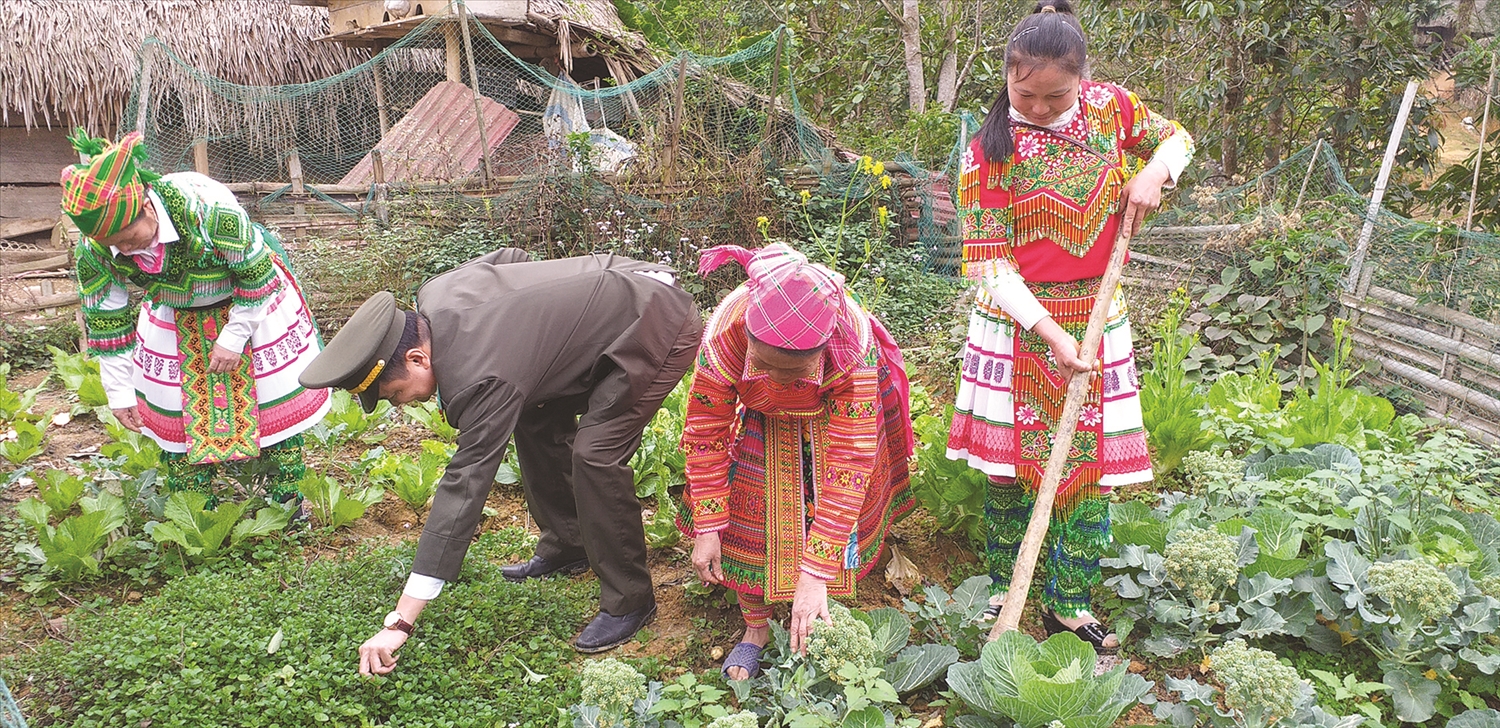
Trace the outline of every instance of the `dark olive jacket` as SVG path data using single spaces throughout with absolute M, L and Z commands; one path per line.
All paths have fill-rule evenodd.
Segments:
M 606 254 L 527 263 L 525 252 L 507 248 L 476 259 L 426 282 L 418 292 L 417 308 L 430 325 L 432 362 L 440 402 L 450 423 L 459 429 L 458 448 L 439 485 L 414 561 L 413 572 L 450 581 L 456 578 L 509 441 L 523 410 L 551 400 L 588 393 L 588 406 L 578 426 L 604 422 L 630 408 L 654 379 L 695 307 L 691 294 L 640 272 L 672 272 L 670 268 Z

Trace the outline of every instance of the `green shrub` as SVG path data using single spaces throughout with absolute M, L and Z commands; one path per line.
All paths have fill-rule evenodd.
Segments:
M 7 363 L 21 370 L 42 369 L 47 368 L 52 358 L 50 351 L 54 346 L 71 352 L 77 349 L 81 331 L 70 317 L 59 317 L 40 325 L 7 322 L 0 325 L 0 363 Z

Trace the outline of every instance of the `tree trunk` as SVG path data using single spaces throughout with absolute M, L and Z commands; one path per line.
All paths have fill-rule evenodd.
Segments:
M 1282 150 L 1282 142 L 1285 136 L 1286 103 L 1283 96 L 1283 101 L 1278 104 L 1269 116 L 1265 150 L 1266 156 L 1266 169 L 1271 169 L 1281 162 Z
M 1450 43 L 1456 46 L 1461 38 L 1468 34 L 1475 7 L 1475 0 L 1459 0 L 1455 12 L 1455 20 L 1453 28 L 1453 39 Z
M 911 111 L 919 114 L 925 112 L 927 96 L 921 47 L 919 0 L 902 0 L 902 17 L 899 19 L 908 81 L 908 97 Z
M 1225 122 L 1225 133 L 1221 145 L 1221 162 L 1224 174 L 1231 178 L 1239 172 L 1239 153 L 1238 136 L 1239 132 L 1238 113 L 1243 106 L 1245 81 L 1243 54 L 1243 48 L 1236 46 L 1230 55 L 1228 61 L 1227 84 L 1223 110 Z
M 963 18 L 956 11 L 954 0 L 944 0 L 940 12 L 946 23 L 942 56 L 937 82 L 936 99 L 943 112 L 951 112 L 956 104 L 958 92 L 958 27 Z

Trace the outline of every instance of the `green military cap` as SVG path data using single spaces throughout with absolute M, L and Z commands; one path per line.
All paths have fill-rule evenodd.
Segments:
M 353 315 L 344 326 L 299 376 L 299 383 L 306 388 L 339 387 L 357 395 L 365 412 L 372 412 L 380 397 L 375 382 L 395 352 L 404 331 L 406 320 L 405 313 L 397 307 L 395 297 L 389 292 L 380 292 L 368 299 Z

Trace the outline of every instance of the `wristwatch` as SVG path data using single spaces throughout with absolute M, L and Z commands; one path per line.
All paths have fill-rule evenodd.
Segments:
M 384 628 L 398 630 L 408 635 L 412 634 L 414 627 L 411 623 L 406 621 L 403 616 L 399 611 L 392 611 L 384 617 Z

